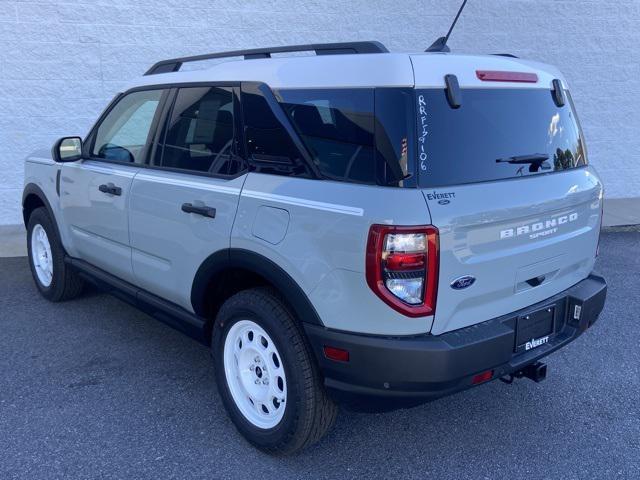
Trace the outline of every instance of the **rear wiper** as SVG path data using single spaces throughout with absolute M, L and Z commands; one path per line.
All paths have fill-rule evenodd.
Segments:
M 549 159 L 549 155 L 536 153 L 537 154 L 522 155 L 496 159 L 496 163 L 523 164 L 530 164 L 529 171 L 532 172 L 537 172 L 541 168 L 546 171 L 552 167 L 548 164 L 544 163 Z

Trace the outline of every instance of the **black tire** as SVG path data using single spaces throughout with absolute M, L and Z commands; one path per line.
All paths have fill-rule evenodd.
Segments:
M 82 291 L 84 283 L 81 277 L 68 265 L 64 262 L 65 252 L 51 218 L 46 208 L 41 207 L 34 210 L 29 217 L 27 228 L 27 244 L 29 263 L 34 281 L 42 296 L 53 302 L 58 302 L 68 300 L 77 297 Z M 53 266 L 53 272 L 50 284 L 46 285 L 39 280 L 34 263 L 34 258 L 32 250 L 32 238 L 33 230 L 38 225 L 42 226 L 46 234 L 50 247 Z
M 337 416 L 337 408 L 324 389 L 313 354 L 300 327 L 274 290 L 267 288 L 256 288 L 237 293 L 225 302 L 218 313 L 212 336 L 212 347 L 218 388 L 224 404 L 235 426 L 248 441 L 259 449 L 271 454 L 291 454 L 320 440 L 332 426 Z M 275 427 L 268 429 L 258 428 L 245 417 L 236 405 L 227 382 L 224 365 L 224 346 L 227 335 L 231 327 L 240 320 L 251 320 L 263 328 L 273 341 L 281 356 L 287 381 L 287 394 L 285 411 L 281 420 Z

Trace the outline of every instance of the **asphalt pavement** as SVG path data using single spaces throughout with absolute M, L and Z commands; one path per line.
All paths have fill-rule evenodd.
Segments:
M 37 294 L 25 258 L 0 258 L 0 479 L 90 478 L 151 479 L 228 478 L 257 479 L 309 478 L 558 479 L 640 478 L 640 232 L 604 233 L 597 268 L 610 284 L 606 308 L 595 326 L 577 341 L 548 357 L 548 379 L 539 384 L 523 379 L 509 386 L 497 381 L 420 407 L 381 414 L 341 412 L 333 431 L 318 444 L 292 457 L 272 458 L 254 449 L 234 430 L 217 393 L 208 349 L 109 295 L 93 292 L 68 303 L 50 304 Z

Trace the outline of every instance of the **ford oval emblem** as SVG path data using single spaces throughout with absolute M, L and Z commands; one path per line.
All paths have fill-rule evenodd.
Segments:
M 451 282 L 451 288 L 458 290 L 464 289 L 469 287 L 474 283 L 476 279 L 472 276 L 467 275 L 458 278 Z
M 446 205 L 450 203 L 450 201 L 446 199 L 442 199 L 444 200 L 440 200 L 439 199 L 438 204 L 442 205 Z

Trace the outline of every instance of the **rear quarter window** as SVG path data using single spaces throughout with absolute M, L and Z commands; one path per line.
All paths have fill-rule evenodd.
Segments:
M 362 183 L 375 183 L 374 145 L 374 100 L 373 89 L 305 90 L 278 91 L 278 96 L 282 106 L 320 172 L 329 179 Z
M 381 88 L 360 88 L 356 89 L 309 89 L 281 90 L 276 93 L 279 102 L 321 174 L 327 179 L 357 183 L 393 186 L 404 186 L 409 184 L 410 170 L 413 166 L 411 151 L 414 132 L 413 121 L 413 94 L 411 89 Z

